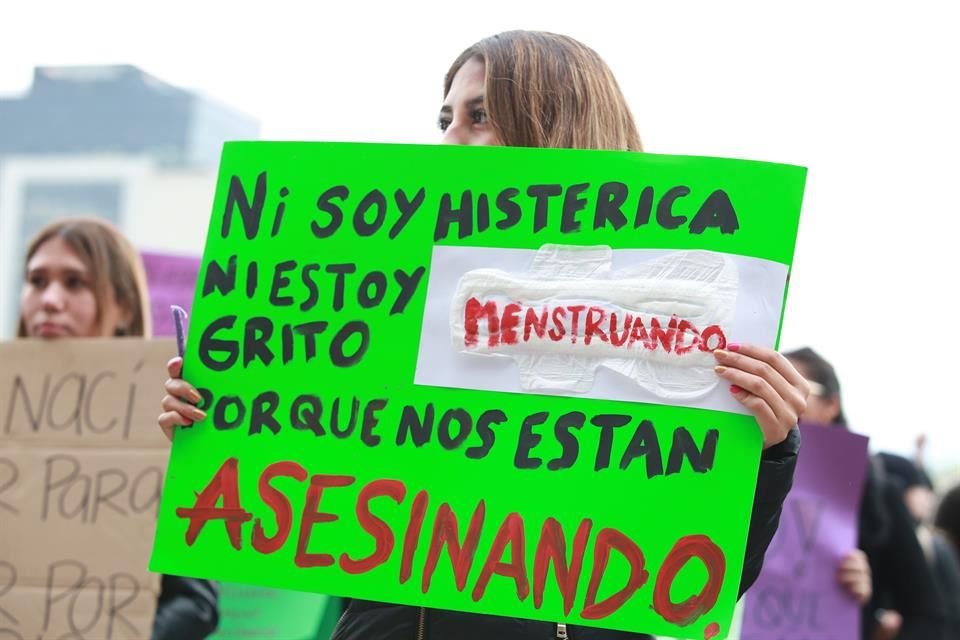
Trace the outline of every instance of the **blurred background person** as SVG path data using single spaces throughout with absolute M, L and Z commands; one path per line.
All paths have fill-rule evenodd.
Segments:
M 18 337 L 48 339 L 114 337 L 123 336 L 150 337 L 149 299 L 142 262 L 134 248 L 120 232 L 110 224 L 96 218 L 70 218 L 56 221 L 41 229 L 28 245 L 25 262 L 25 278 L 21 289 Z M 215 630 L 218 622 L 217 590 L 212 581 L 163 575 L 152 634 L 153 640 L 203 640 Z
M 947 635 L 945 605 L 915 531 L 915 523 L 904 502 L 901 488 L 887 477 L 882 460 L 874 455 L 868 465 L 858 521 L 858 546 L 868 561 L 871 586 L 869 599 L 863 600 L 862 635 L 863 640 L 933 640 L 953 638 Z M 809 347 L 784 354 L 811 384 L 811 392 L 802 421 L 846 430 L 848 426 L 843 410 L 839 380 L 832 365 Z M 854 597 L 862 598 L 863 571 L 850 571 L 848 556 L 838 569 L 838 579 Z
M 960 638 L 960 568 L 955 549 L 946 535 L 933 527 L 936 503 L 936 496 L 932 482 L 920 463 L 921 457 L 911 459 L 891 453 L 880 453 L 876 455 L 880 461 L 886 477 L 901 493 L 904 503 L 914 522 L 917 537 L 933 576 L 935 587 L 943 599 L 947 628 L 947 638 Z

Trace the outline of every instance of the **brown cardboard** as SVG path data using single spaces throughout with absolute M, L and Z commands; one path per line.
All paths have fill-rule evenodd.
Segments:
M 147 570 L 155 527 L 157 506 L 169 445 L 156 423 L 167 361 L 176 352 L 172 340 L 109 339 L 56 341 L 22 340 L 0 344 L 0 636 L 33 640 L 64 637 L 100 640 L 149 638 L 159 587 L 159 576 Z
M 84 587 L 79 587 L 74 583 L 48 589 L 46 584 L 38 586 L 18 586 L 4 594 L 0 585 L 0 636 L 6 640 L 55 640 L 59 639 L 118 640 L 149 639 L 157 600 L 156 591 L 128 587 L 124 580 L 105 581 L 87 573 Z M 72 565 L 62 564 L 55 568 L 64 574 L 73 569 Z M 0 560 L 0 582 L 5 578 Z M 75 581 L 82 575 L 78 572 L 70 577 Z

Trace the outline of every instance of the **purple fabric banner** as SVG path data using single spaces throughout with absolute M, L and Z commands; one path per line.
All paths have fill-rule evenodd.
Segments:
M 839 561 L 856 547 L 858 510 L 866 472 L 868 438 L 839 429 L 805 424 L 801 426 L 802 444 L 793 489 L 785 502 L 779 528 L 766 555 L 762 574 L 745 596 L 741 640 L 852 640 L 860 638 L 860 610 L 855 600 L 839 586 L 836 578 Z
M 191 307 L 200 266 L 200 258 L 152 253 L 141 253 L 145 268 L 150 295 L 150 302 L 154 336 L 173 336 L 175 332 L 170 305 L 178 305 L 189 313 Z

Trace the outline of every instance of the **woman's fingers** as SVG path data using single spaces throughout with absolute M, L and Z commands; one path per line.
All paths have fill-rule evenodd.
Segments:
M 859 549 L 853 549 L 841 560 L 840 567 L 842 569 L 857 569 L 863 571 L 869 571 L 869 561 L 865 553 Z
M 167 371 L 170 378 L 179 378 L 182 372 L 183 358 L 178 356 L 179 357 L 175 357 L 168 361 L 167 366 Z
M 178 426 L 189 426 L 206 418 L 206 413 L 194 405 L 202 400 L 201 394 L 188 382 L 181 378 L 183 360 L 180 356 L 170 360 L 167 365 L 167 371 L 170 378 L 166 380 L 164 387 L 166 394 L 163 398 L 161 403 L 163 411 L 158 418 L 158 423 L 167 438 L 172 441 L 174 429 Z
M 161 403 L 164 409 L 158 418 L 158 423 L 165 436 L 172 442 L 174 427 L 179 426 L 190 426 L 192 422 L 177 410 L 167 410 L 168 398 L 181 397 L 192 397 L 188 389 L 183 388 L 183 381 L 178 379 L 182 372 L 183 358 L 178 356 L 169 360 L 167 364 L 167 371 L 169 378 L 165 383 L 164 388 L 167 393 Z
M 872 594 L 872 581 L 869 562 L 865 554 L 861 550 L 857 549 L 852 551 L 842 559 L 838 567 L 837 577 L 838 581 L 850 594 L 854 596 L 861 605 L 868 601 Z
M 718 365 L 714 370 L 724 379 L 739 389 L 747 391 L 751 395 L 762 400 L 769 408 L 775 417 L 780 417 L 785 411 L 785 405 L 776 388 L 768 381 L 758 375 L 730 365 Z M 717 356 L 718 362 L 723 356 Z
M 727 350 L 716 350 L 714 354 L 720 366 L 735 369 L 749 375 L 737 375 L 726 378 L 734 384 L 766 399 L 776 414 L 786 420 L 795 420 L 805 410 L 808 385 L 799 375 L 789 361 L 780 354 L 770 349 L 743 344 L 737 351 Z
M 766 363 L 778 372 L 788 383 L 801 391 L 804 398 L 810 394 L 809 384 L 800 374 L 787 357 L 772 349 L 750 344 L 730 344 L 727 350 L 734 353 Z
M 766 439 L 767 432 L 773 427 L 770 425 L 778 425 L 779 421 L 777 416 L 767 401 L 760 395 L 735 384 L 731 386 L 731 392 L 738 401 L 751 411 L 763 430 Z
M 203 421 L 206 417 L 206 413 L 197 407 L 181 400 L 177 397 L 167 394 L 162 401 L 162 407 L 165 412 L 174 412 L 180 415 L 189 423 L 196 421 Z
M 772 349 L 750 345 L 731 345 L 725 350 L 716 350 L 714 354 L 718 363 L 715 371 L 732 385 L 730 391 L 754 415 L 763 433 L 765 449 L 783 441 L 806 409 L 806 399 L 809 393 L 809 385 L 786 358 Z
M 179 356 L 169 360 L 167 364 L 167 370 L 169 378 L 165 383 L 165 389 L 168 394 L 185 399 L 193 403 L 198 403 L 201 399 L 201 395 L 192 385 L 181 378 L 183 363 L 183 358 Z
M 192 422 L 176 411 L 164 411 L 158 418 L 158 423 L 167 439 L 172 442 L 174 428 L 177 426 L 190 426 Z
M 194 404 L 199 403 L 202 397 L 198 391 L 188 382 L 180 378 L 170 378 L 165 383 L 164 388 L 167 394 L 176 397 L 181 398 Z

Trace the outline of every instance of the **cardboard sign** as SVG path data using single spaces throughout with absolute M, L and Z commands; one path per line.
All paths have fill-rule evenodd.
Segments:
M 761 446 L 760 430 L 714 375 L 712 350 L 731 341 L 776 344 L 806 170 L 785 165 L 619 152 L 312 143 L 231 143 L 226 145 L 192 315 L 184 376 L 201 389 L 208 418 L 176 436 L 151 566 L 155 570 L 391 602 L 698 638 L 726 634 L 737 594 Z
M 793 489 L 784 504 L 779 527 L 766 556 L 762 572 L 746 597 L 741 640 L 764 640 L 768 638 L 841 640 L 860 637 L 861 610 L 855 599 L 837 583 L 837 568 L 843 557 L 856 547 L 858 511 L 866 473 L 868 438 L 841 429 L 812 425 L 802 425 L 803 452 L 798 460 Z
M 0 344 L 0 511 L 0 638 L 149 638 L 159 591 L 159 576 L 149 573 L 147 566 L 169 446 L 156 424 L 158 401 L 165 375 L 165 363 L 174 347 L 171 342 L 128 339 L 42 341 L 22 340 Z

